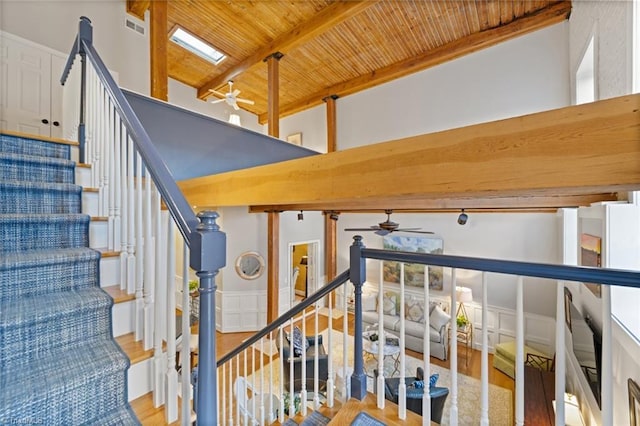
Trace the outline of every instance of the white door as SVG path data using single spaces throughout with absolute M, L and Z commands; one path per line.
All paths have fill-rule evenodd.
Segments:
M 7 130 L 57 137 L 61 136 L 61 89 L 57 88 L 52 99 L 52 62 L 54 62 L 55 73 L 60 74 L 63 65 L 61 59 L 56 57 L 54 61 L 53 56 L 49 51 L 30 44 L 21 42 L 3 34 L 0 46 L 0 127 Z

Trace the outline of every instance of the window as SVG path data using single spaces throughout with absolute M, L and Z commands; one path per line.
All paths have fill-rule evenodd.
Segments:
M 217 50 L 210 45 L 193 35 L 189 33 L 177 25 L 170 35 L 170 40 L 193 53 L 210 62 L 216 65 L 226 58 L 226 55 Z
M 594 36 L 592 35 L 576 72 L 576 104 L 580 104 L 592 102 L 595 100 L 595 71 L 594 40 Z

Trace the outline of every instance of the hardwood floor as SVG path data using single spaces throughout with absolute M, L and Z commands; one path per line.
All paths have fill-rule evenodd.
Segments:
M 150 393 L 132 402 L 132 407 L 143 425 L 154 425 L 165 424 L 163 407 L 155 408 Z M 255 334 L 254 332 L 232 333 L 224 333 L 216 332 L 216 351 L 218 359 L 234 350 L 245 340 Z M 458 346 L 458 372 L 465 375 L 479 379 L 481 372 L 481 353 L 476 350 L 472 351 L 468 365 L 466 365 L 464 355 L 464 347 Z M 489 354 L 489 383 L 514 391 L 514 381 L 506 375 L 492 367 L 493 354 Z M 248 374 L 252 372 L 252 366 L 254 362 L 258 370 L 260 363 L 259 352 L 254 352 L 258 355 L 253 359 L 253 351 L 247 350 L 241 357 L 240 365 L 244 365 L 243 357 L 246 353 Z M 328 327 L 328 318 L 323 315 L 318 315 L 318 329 L 323 330 Z M 335 330 L 343 331 L 343 318 L 333 319 L 332 325 Z M 430 363 L 447 368 L 451 367 L 449 361 L 442 361 L 432 357 Z M 306 319 L 308 333 L 315 328 L 314 316 L 310 316 Z M 353 336 L 353 315 L 349 314 L 348 329 L 349 334 Z M 337 408 L 329 409 L 323 407 L 320 411 L 325 410 L 327 415 L 333 417 L 337 413 Z M 418 359 L 423 359 L 422 354 L 407 349 L 407 354 Z M 232 389 L 227 376 L 225 383 L 227 393 Z M 269 357 L 263 354 L 263 361 L 265 365 L 269 362 Z M 232 369 L 232 383 L 236 377 L 235 369 Z M 198 332 L 195 326 L 192 331 Z

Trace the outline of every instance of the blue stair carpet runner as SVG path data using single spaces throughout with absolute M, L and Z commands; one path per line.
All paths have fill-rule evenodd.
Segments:
M 114 301 L 100 288 L 99 273 L 100 253 L 89 248 L 89 216 L 81 214 L 81 187 L 74 184 L 75 163 L 70 160 L 70 146 L 5 135 L 0 136 L 0 425 L 32 423 L 52 425 L 139 425 L 127 401 L 127 374 L 129 360 L 113 339 L 111 324 L 111 308 Z

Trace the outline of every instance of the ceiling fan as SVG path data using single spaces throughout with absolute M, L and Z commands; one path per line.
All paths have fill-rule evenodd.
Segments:
M 348 228 L 344 231 L 374 231 L 378 235 L 383 236 L 393 232 L 399 231 L 404 232 L 414 233 L 429 234 L 433 234 L 433 232 L 427 231 L 421 231 L 420 228 L 400 228 L 398 223 L 394 222 L 390 220 L 390 215 L 394 212 L 391 210 L 385 210 L 385 214 L 387 214 L 387 218 L 386 221 L 380 223 L 376 226 L 371 226 L 368 228 Z
M 250 105 L 254 105 L 256 103 L 254 101 L 236 97 L 242 92 L 237 89 L 233 90 L 233 81 L 229 79 L 228 83 L 229 87 L 229 91 L 226 93 L 224 93 L 211 89 L 208 90 L 220 98 L 222 98 L 211 101 L 212 104 L 220 103 L 221 102 L 226 101 L 228 105 L 232 106 L 236 110 L 240 109 L 237 103 L 245 103 Z

